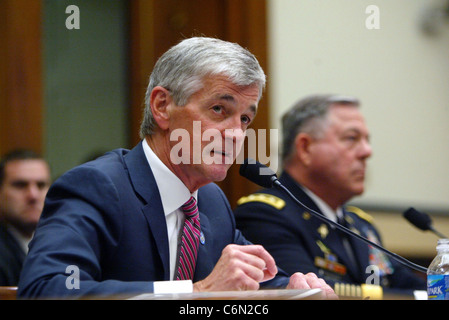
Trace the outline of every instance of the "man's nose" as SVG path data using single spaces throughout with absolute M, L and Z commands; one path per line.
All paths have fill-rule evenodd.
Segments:
M 360 151 L 361 157 L 365 158 L 363 159 L 369 158 L 372 154 L 372 147 L 368 139 L 362 139 L 360 147 Z
M 242 128 L 242 125 L 240 116 L 236 116 L 229 118 L 230 119 L 226 122 L 225 129 L 223 132 L 225 138 L 227 138 L 231 137 L 237 139 L 241 139 L 245 137 L 245 132 Z
M 29 199 L 37 199 L 41 196 L 42 192 L 42 191 L 37 185 L 37 184 L 30 183 L 27 189 L 27 195 Z

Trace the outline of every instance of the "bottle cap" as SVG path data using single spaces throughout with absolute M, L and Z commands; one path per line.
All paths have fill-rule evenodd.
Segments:
M 439 248 L 448 247 L 449 247 L 449 239 L 439 239 L 437 245 L 437 251 Z

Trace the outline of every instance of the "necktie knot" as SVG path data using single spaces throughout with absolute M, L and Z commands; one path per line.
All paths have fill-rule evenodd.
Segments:
M 340 216 L 337 216 L 337 221 L 339 224 L 344 226 L 347 227 L 348 225 L 345 218 L 344 214 Z
M 192 218 L 193 219 L 197 217 L 198 215 L 198 210 L 196 201 L 194 197 L 192 196 L 187 202 L 183 204 L 181 208 L 184 213 L 188 218 Z

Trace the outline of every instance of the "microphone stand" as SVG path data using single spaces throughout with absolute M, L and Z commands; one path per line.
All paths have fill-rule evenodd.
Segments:
M 431 231 L 440 238 L 447 238 L 447 237 L 435 229 L 431 226 L 429 226 L 429 230 Z
M 281 189 L 289 195 L 292 200 L 293 200 L 302 207 L 303 207 L 319 219 L 332 225 L 349 235 L 354 236 L 359 239 L 372 246 L 382 251 L 390 256 L 402 264 L 409 267 L 414 269 L 420 272 L 427 273 L 427 269 L 408 260 L 394 253 L 389 251 L 376 243 L 372 242 L 347 228 L 325 217 L 321 214 L 317 212 L 306 206 L 295 197 L 276 177 L 275 175 L 270 178 L 275 186 Z
M 408 220 L 412 225 L 419 229 L 423 231 L 430 231 L 440 238 L 449 238 L 433 228 L 431 219 L 428 214 L 419 211 L 413 208 L 410 208 L 403 213 L 404 218 Z

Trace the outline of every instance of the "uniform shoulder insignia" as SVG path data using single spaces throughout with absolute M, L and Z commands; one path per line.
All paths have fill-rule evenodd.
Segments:
M 359 208 L 354 206 L 348 206 L 346 209 L 346 210 L 355 214 L 361 218 L 369 222 L 369 223 L 373 223 L 374 219 L 373 217 Z
M 285 206 L 285 202 L 284 200 L 273 195 L 261 193 L 255 193 L 257 194 L 252 194 L 241 198 L 237 201 L 237 205 L 241 205 L 250 202 L 261 202 L 272 206 L 279 210 L 283 208 Z

